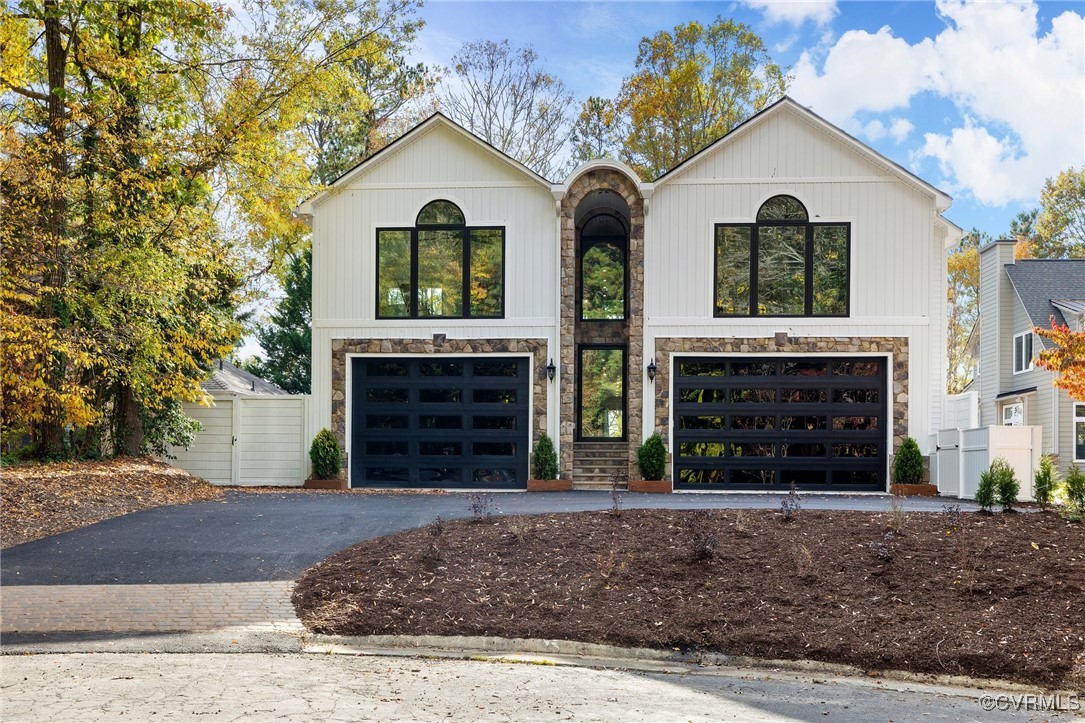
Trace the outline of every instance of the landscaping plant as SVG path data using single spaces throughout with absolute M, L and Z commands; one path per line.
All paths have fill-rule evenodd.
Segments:
M 998 485 L 996 476 L 993 470 L 995 465 L 993 463 L 990 468 L 981 473 L 980 480 L 975 496 L 975 502 L 980 505 L 981 511 L 990 512 L 995 503 Z
M 310 449 L 310 457 L 313 467 L 313 474 L 315 479 L 324 480 L 333 480 L 338 478 L 341 467 L 341 450 L 337 439 L 332 432 L 325 428 L 315 436 Z
M 495 514 L 495 509 L 493 499 L 490 495 L 482 493 L 473 493 L 468 496 L 469 507 L 472 517 L 472 522 L 480 523 L 486 520 Z
M 790 522 L 798 513 L 801 509 L 801 498 L 794 483 L 792 481 L 788 494 L 784 496 L 781 502 L 781 511 L 784 521 Z
M 660 434 L 656 431 L 639 448 L 637 454 L 638 467 L 643 480 L 661 480 L 665 474 L 666 464 L 666 447 Z
M 1034 497 L 1037 503 L 1044 509 L 1053 501 L 1054 494 L 1059 484 L 1059 472 L 1051 455 L 1045 454 L 1041 456 L 1039 467 L 1034 478 Z
M 539 480 L 552 480 L 557 479 L 557 462 L 556 453 L 552 441 L 547 434 L 543 433 L 536 444 L 533 459 L 533 478 Z
M 1004 459 L 998 458 L 992 465 L 992 469 L 997 468 L 997 488 L 996 492 L 998 501 L 1003 507 L 1003 511 L 1012 511 L 1013 505 L 1017 504 L 1020 487 L 1013 470 Z
M 1065 494 L 1069 505 L 1073 508 L 1073 512 L 1079 520 L 1081 515 L 1085 513 L 1085 473 L 1075 464 L 1071 464 L 1067 471 L 1064 487 Z
M 906 437 L 893 461 L 892 473 L 894 482 L 898 484 L 921 484 L 923 477 L 923 458 L 917 443 L 912 437 Z

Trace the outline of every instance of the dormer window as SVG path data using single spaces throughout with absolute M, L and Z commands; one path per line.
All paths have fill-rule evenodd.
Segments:
M 377 230 L 377 283 L 376 318 L 502 318 L 504 314 L 504 227 L 468 227 L 460 207 L 448 200 L 435 200 L 421 207 L 413 228 L 386 228 Z
M 755 224 L 717 224 L 715 228 L 715 288 L 714 315 L 718 317 L 743 316 L 805 316 L 822 317 L 847 316 L 849 312 L 850 224 L 811 222 L 806 208 L 797 198 L 778 194 L 764 202 L 758 211 Z
M 1013 337 L 1013 371 L 1015 374 L 1033 370 L 1033 333 L 1031 331 L 1018 334 Z

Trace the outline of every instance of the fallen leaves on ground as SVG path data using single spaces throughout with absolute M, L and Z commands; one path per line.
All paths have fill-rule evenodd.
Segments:
M 4 467 L 0 484 L 0 545 L 5 548 L 79 528 L 111 518 L 154 507 L 223 498 L 222 491 L 183 470 L 150 458 L 118 458 L 99 462 L 72 462 Z

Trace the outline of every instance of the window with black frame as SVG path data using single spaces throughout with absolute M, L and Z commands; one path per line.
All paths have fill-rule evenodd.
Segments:
M 754 224 L 716 224 L 715 229 L 715 286 L 714 315 L 718 317 L 745 316 L 797 316 L 836 317 L 849 315 L 850 224 L 811 222 L 807 211 L 801 202 L 791 196 L 777 195 L 768 200 L 760 207 Z
M 467 227 L 462 211 L 453 202 L 435 199 L 419 211 L 414 228 L 386 228 L 377 230 L 377 283 L 376 318 L 503 318 L 504 311 L 504 227 Z

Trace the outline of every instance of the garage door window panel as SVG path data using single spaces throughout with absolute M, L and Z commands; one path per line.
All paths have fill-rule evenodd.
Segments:
M 878 489 L 883 485 L 887 444 L 880 421 L 887 412 L 884 391 L 888 366 L 884 360 L 808 359 L 681 359 L 677 359 L 674 479 L 679 487 L 696 488 L 709 485 L 738 489 L 786 488 L 793 480 L 802 487 L 851 490 Z M 726 402 L 699 402 L 706 390 L 730 392 Z M 710 372 L 713 376 L 702 376 L 696 372 Z
M 489 487 L 522 488 L 527 478 L 527 444 L 530 379 L 528 359 L 499 358 L 485 361 L 433 358 L 387 361 L 356 359 L 352 362 L 352 401 L 354 418 L 366 421 L 352 426 L 351 477 L 353 486 Z M 408 403 L 389 401 L 388 391 L 393 388 L 407 391 Z M 406 370 L 406 376 L 399 376 L 399 364 Z M 381 375 L 392 371 L 396 376 Z

